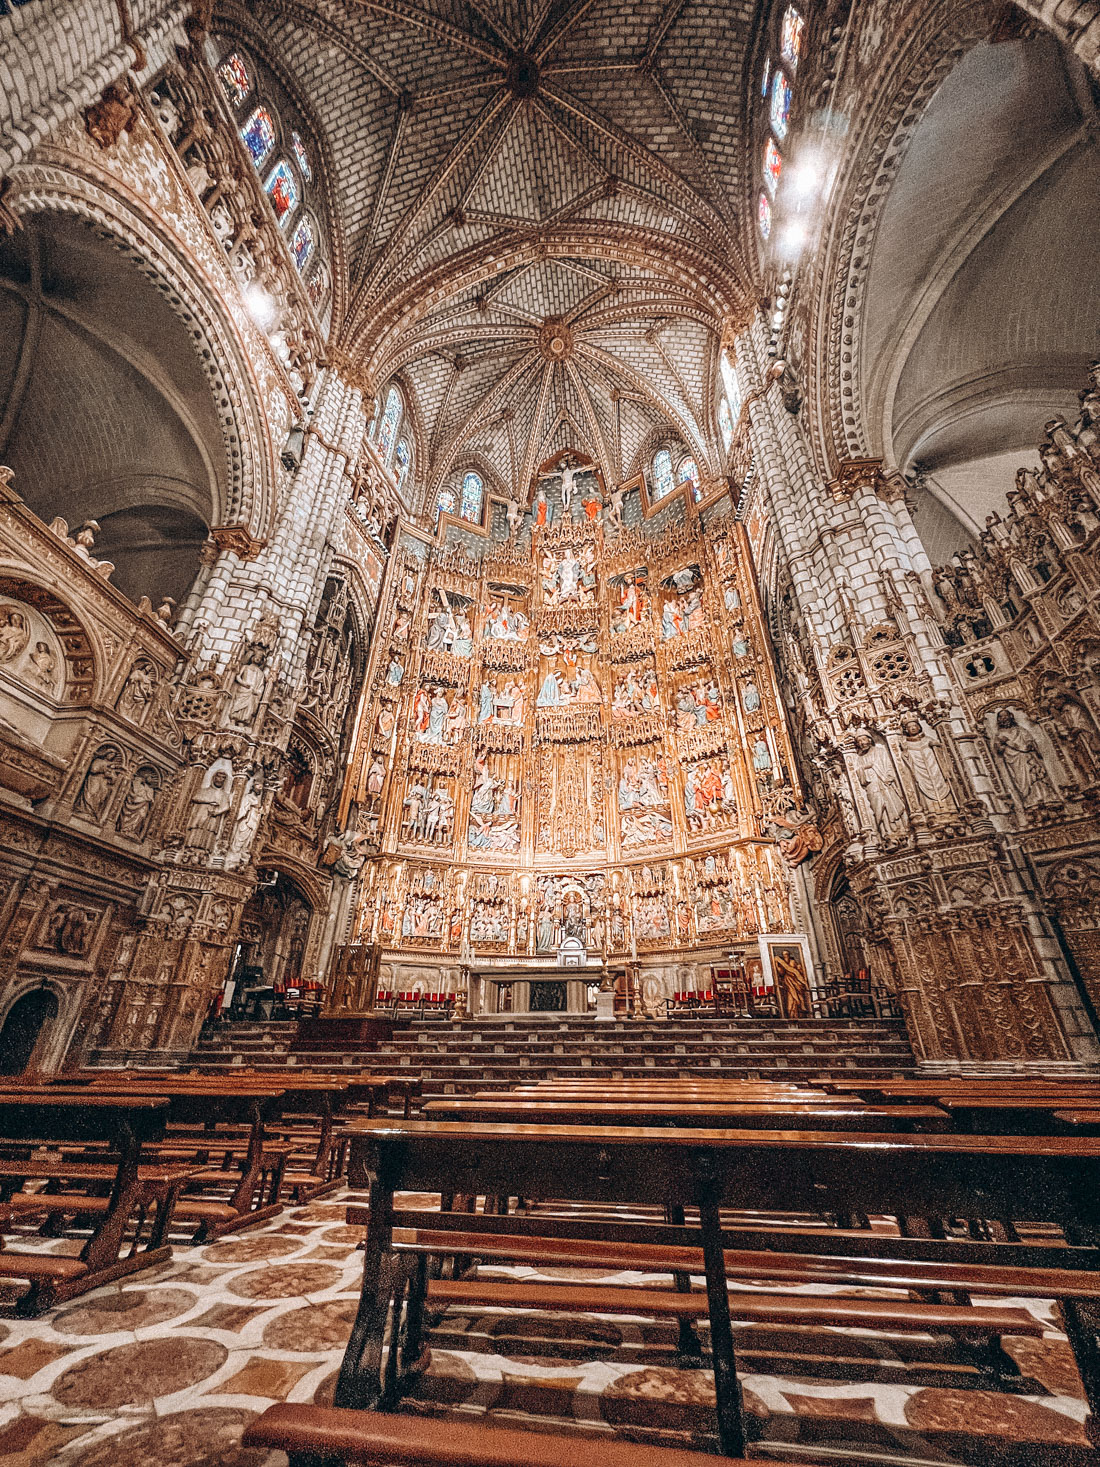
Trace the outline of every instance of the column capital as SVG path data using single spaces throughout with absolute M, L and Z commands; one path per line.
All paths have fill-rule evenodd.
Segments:
M 828 490 L 836 503 L 848 503 L 861 489 L 869 489 L 879 495 L 883 481 L 883 458 L 848 458 L 840 461 L 835 478 L 828 483 Z
M 233 552 L 243 561 L 253 560 L 265 547 L 267 542 L 254 536 L 245 526 L 237 525 L 213 526 L 210 531 L 210 541 L 218 552 Z

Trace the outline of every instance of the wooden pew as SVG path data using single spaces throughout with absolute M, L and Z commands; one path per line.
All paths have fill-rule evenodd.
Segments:
M 203 1164 L 175 1208 L 180 1218 L 198 1224 L 192 1240 L 199 1243 L 276 1216 L 282 1210 L 281 1190 L 287 1159 L 294 1147 L 269 1143 L 265 1137 L 264 1124 L 277 1114 L 285 1092 L 281 1086 L 250 1082 L 235 1083 L 206 1077 L 148 1078 L 132 1074 L 121 1080 L 115 1072 L 100 1072 L 86 1093 L 93 1095 L 124 1085 L 126 1094 L 164 1094 L 170 1102 L 169 1121 L 178 1128 L 160 1148 L 165 1159 L 186 1159 L 216 1151 L 224 1156 L 221 1168 Z M 199 1194 L 213 1189 L 228 1194 L 217 1200 Z M 219 1139 L 218 1125 L 229 1127 L 226 1135 Z
M 397 1097 L 404 1118 L 408 1118 L 413 1100 L 422 1093 L 422 1078 L 418 1075 L 376 1075 L 369 1072 L 345 1071 L 318 1071 L 303 1067 L 267 1067 L 257 1070 L 231 1065 L 202 1064 L 188 1067 L 186 1073 L 258 1080 L 281 1081 L 291 1085 L 304 1077 L 318 1079 L 337 1079 L 347 1085 L 349 1108 L 369 1117 L 393 1096 Z
M 722 1463 L 731 1460 L 690 1451 L 622 1441 L 507 1428 L 447 1418 L 443 1420 L 310 1405 L 280 1404 L 270 1407 L 244 1429 L 242 1446 L 286 1451 L 292 1467 L 318 1467 L 319 1462 L 360 1464 L 364 1467 L 574 1467 L 579 1457 L 590 1467 L 700 1467 L 704 1463 Z M 769 1456 L 770 1467 L 794 1467 L 793 1463 Z M 799 1456 L 798 1467 L 815 1467 L 808 1459 Z
M 0 1277 L 30 1280 L 30 1289 L 16 1304 L 19 1315 L 34 1316 L 55 1303 L 170 1258 L 171 1250 L 165 1240 L 180 1190 L 193 1174 L 194 1167 L 142 1164 L 142 1148 L 163 1135 L 169 1107 L 166 1096 L 98 1096 L 23 1085 L 0 1092 L 0 1142 L 10 1151 L 22 1150 L 28 1154 L 0 1157 L 0 1183 L 8 1216 L 81 1214 L 98 1219 L 78 1258 L 5 1250 L 0 1253 Z M 34 1157 L 32 1146 L 64 1143 L 89 1143 L 101 1148 L 101 1159 L 74 1162 Z M 154 1205 L 156 1216 L 144 1248 L 140 1247 L 143 1217 L 138 1221 L 128 1256 L 120 1256 L 132 1216 Z M 19 1192 L 25 1180 L 46 1178 L 52 1187 L 67 1182 L 69 1188 L 46 1195 Z M 72 1190 L 74 1186 L 106 1191 L 102 1196 Z
M 1100 1214 L 1100 1138 L 1048 1137 L 1039 1148 L 1028 1138 L 821 1132 L 551 1126 L 368 1120 L 353 1124 L 349 1177 L 354 1186 L 371 1185 L 371 1203 L 360 1305 L 336 1388 L 337 1405 L 371 1408 L 400 1389 L 398 1351 L 391 1352 L 382 1381 L 383 1337 L 392 1299 L 398 1311 L 416 1272 L 403 1268 L 393 1249 L 394 1191 L 588 1198 L 605 1203 L 651 1202 L 698 1206 L 700 1225 L 678 1233 L 702 1245 L 720 1442 L 727 1455 L 744 1455 L 745 1437 L 738 1388 L 720 1212 L 722 1205 L 767 1210 L 781 1200 L 784 1207 L 809 1212 L 1014 1216 L 1079 1230 L 1094 1242 Z M 1094 1338 L 1081 1322 L 1078 1300 L 1065 1300 L 1064 1313 L 1092 1410 L 1100 1403 L 1100 1379 Z M 420 1289 L 413 1287 L 407 1337 L 413 1363 L 420 1327 Z M 1097 1249 L 1080 1249 L 1084 1265 L 1096 1268 Z M 631 1228 L 619 1228 L 617 1240 L 630 1241 Z
M 578 1125 L 597 1125 L 615 1122 L 649 1127 L 668 1126 L 741 1127 L 758 1126 L 765 1129 L 781 1126 L 807 1130 L 945 1131 L 950 1126 L 947 1112 L 935 1106 L 816 1106 L 793 1100 L 734 1103 L 693 1101 L 671 1102 L 645 1100 L 602 1103 L 570 1100 L 497 1098 L 489 1100 L 449 1097 L 428 1101 L 422 1109 L 425 1119 Z

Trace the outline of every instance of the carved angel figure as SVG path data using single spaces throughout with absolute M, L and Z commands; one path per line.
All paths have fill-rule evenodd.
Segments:
M 11 605 L 0 607 L 0 663 L 10 662 L 24 650 L 29 639 L 29 629 L 25 613 Z

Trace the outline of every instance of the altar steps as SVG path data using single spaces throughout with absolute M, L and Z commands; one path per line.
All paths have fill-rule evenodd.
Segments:
M 462 1021 L 413 1020 L 379 1049 L 289 1053 L 295 1025 L 284 1023 L 236 1023 L 204 1035 L 192 1056 L 193 1064 L 231 1064 L 257 1068 L 294 1066 L 327 1071 L 367 1068 L 378 1073 L 417 1073 L 423 1076 L 425 1096 L 471 1093 L 477 1089 L 500 1090 L 546 1078 L 669 1078 L 699 1076 L 735 1079 L 787 1079 L 804 1083 L 829 1078 L 878 1080 L 902 1075 L 913 1068 L 913 1058 L 901 1020 L 739 1019 L 598 1022 L 589 1016 L 503 1017 Z

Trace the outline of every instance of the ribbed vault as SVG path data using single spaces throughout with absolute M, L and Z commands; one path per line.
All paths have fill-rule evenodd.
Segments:
M 749 271 L 741 257 L 745 204 L 741 72 L 756 5 L 747 0 L 720 7 L 714 0 L 646 0 L 625 10 L 609 0 L 425 0 L 332 0 L 326 4 L 260 0 L 238 15 L 263 49 L 293 64 L 297 83 L 328 131 L 349 255 L 348 311 L 336 328 L 337 351 L 376 393 L 399 373 L 415 418 L 419 483 L 430 493 L 464 452 L 483 449 L 513 488 L 522 493 L 534 465 L 567 441 L 592 454 L 610 480 L 629 474 L 641 446 L 659 430 L 683 440 L 711 474 L 723 469 L 711 398 L 722 326 L 749 294 Z M 546 348 L 557 327 L 565 348 Z

